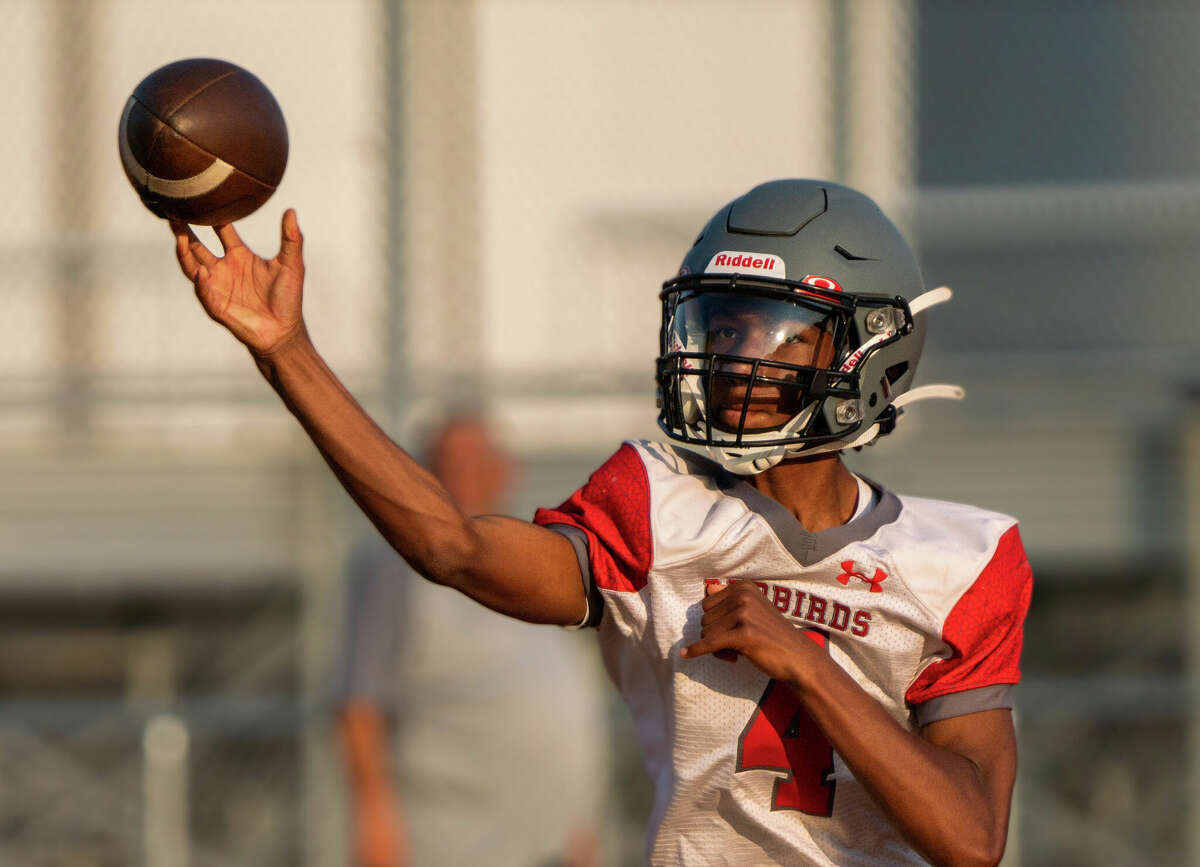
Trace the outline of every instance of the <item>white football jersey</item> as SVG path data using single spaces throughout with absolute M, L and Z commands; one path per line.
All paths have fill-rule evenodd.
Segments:
M 911 730 L 938 719 L 1010 705 L 1032 579 L 1014 519 L 968 506 L 894 495 L 879 488 L 876 507 L 842 526 L 811 534 L 782 505 L 704 459 L 664 443 L 626 442 L 562 507 L 537 512 L 535 521 L 563 533 L 574 544 L 589 589 L 590 623 L 596 624 L 607 669 L 632 711 L 656 795 L 648 857 L 652 864 L 924 864 L 842 762 L 790 689 L 770 679 L 745 658 L 681 658 L 679 650 L 700 638 L 701 603 L 708 583 L 752 581 L 782 613 L 808 634 L 903 726 Z

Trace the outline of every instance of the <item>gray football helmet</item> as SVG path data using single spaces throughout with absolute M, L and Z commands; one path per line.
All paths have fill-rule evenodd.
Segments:
M 926 292 L 915 256 L 895 226 L 870 198 L 852 189 L 825 181 L 789 179 L 764 183 L 723 207 L 705 226 L 684 259 L 678 276 L 663 283 L 660 354 L 657 365 L 661 428 L 672 439 L 742 475 L 761 472 L 785 459 L 859 447 L 892 430 L 901 406 L 924 397 L 962 397 L 957 386 L 911 388 L 924 341 L 924 309 L 951 297 L 945 287 Z

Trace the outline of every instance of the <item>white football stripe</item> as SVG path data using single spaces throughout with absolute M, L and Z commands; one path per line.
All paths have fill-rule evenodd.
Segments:
M 216 189 L 234 170 L 233 166 L 217 158 L 203 171 L 188 178 L 176 179 L 162 178 L 151 174 L 141 165 L 133 154 L 128 144 L 127 127 L 129 115 L 137 100 L 130 98 L 123 113 L 119 138 L 119 148 L 122 161 L 128 173 L 151 192 L 168 198 L 183 199 L 199 196 Z

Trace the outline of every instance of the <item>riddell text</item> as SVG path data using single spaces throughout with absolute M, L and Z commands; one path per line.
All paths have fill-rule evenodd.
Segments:
M 720 254 L 715 257 L 713 265 L 720 266 L 736 267 L 740 266 L 759 269 L 774 270 L 776 261 L 774 257 L 754 257 L 747 255 L 730 256 L 726 254 Z
M 763 582 L 753 581 L 754 586 L 782 613 L 790 619 L 816 624 L 864 638 L 870 631 L 871 611 L 864 609 L 853 609 L 840 603 L 832 602 L 822 597 L 778 585 L 769 585 Z M 705 579 L 705 586 L 722 586 L 742 579 Z

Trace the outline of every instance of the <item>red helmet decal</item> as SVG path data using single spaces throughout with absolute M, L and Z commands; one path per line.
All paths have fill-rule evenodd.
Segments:
M 804 277 L 801 282 L 806 283 L 816 288 L 835 291 L 839 293 L 843 291 L 839 283 L 835 279 L 820 275 L 809 274 Z

